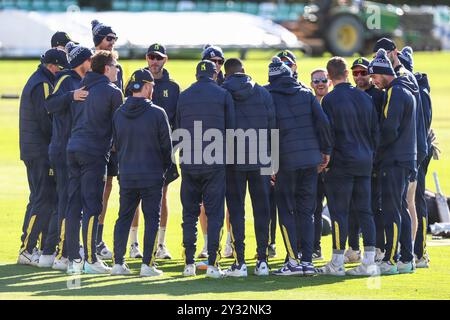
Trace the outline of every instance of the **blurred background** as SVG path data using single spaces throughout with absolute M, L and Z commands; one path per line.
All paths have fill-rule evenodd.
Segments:
M 249 51 L 287 48 L 313 56 L 328 54 L 347 56 L 358 54 L 369 54 L 375 40 L 383 36 L 394 38 L 400 47 L 410 45 L 416 50 L 450 50 L 450 12 L 448 0 L 392 0 L 366 1 L 362 0 L 270 1 L 188 1 L 97 0 L 0 0 L 0 58 L 28 58 L 37 57 L 48 48 L 51 35 L 57 31 L 65 31 L 74 39 L 82 44 L 92 46 L 91 26 L 90 21 L 94 19 L 112 26 L 119 38 L 116 47 L 122 59 L 142 57 L 148 45 L 153 42 L 161 42 L 170 49 L 171 57 L 186 58 L 197 58 L 199 49 L 206 43 L 213 43 L 227 50 L 237 50 L 243 59 Z

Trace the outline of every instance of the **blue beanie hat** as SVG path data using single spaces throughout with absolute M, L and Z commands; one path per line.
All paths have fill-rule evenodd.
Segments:
M 208 60 L 212 58 L 218 57 L 222 59 L 226 59 L 224 58 L 224 54 L 221 48 L 220 47 L 207 44 L 207 45 L 204 46 L 204 49 L 202 53 L 202 60 Z
M 273 56 L 272 61 L 269 65 L 269 82 L 271 83 L 277 79 L 281 77 L 286 77 L 284 76 L 292 77 L 292 70 L 285 64 L 284 64 L 278 56 Z
M 398 55 L 398 57 L 400 61 L 405 68 L 411 72 L 413 72 L 413 64 L 414 66 L 413 59 L 413 49 L 409 46 L 405 46 Z
M 98 46 L 107 35 L 111 33 L 116 34 L 112 29 L 110 26 L 107 26 L 101 23 L 97 20 L 93 20 L 91 23 L 92 27 L 92 31 L 94 44 L 96 46 Z
M 379 49 L 377 53 L 375 58 L 370 62 L 368 70 L 370 75 L 374 74 L 389 75 L 394 76 L 396 75 L 391 63 L 387 56 L 387 52 L 383 49 Z
M 215 63 L 212 62 L 208 60 L 203 60 L 198 63 L 198 64 L 196 68 L 196 75 L 197 79 L 200 78 L 208 78 L 213 79 L 214 74 L 217 73 L 216 67 Z
M 68 42 L 65 47 L 67 51 L 67 55 L 69 64 L 70 64 L 70 68 L 74 69 L 83 63 L 93 55 L 92 51 L 88 48 L 76 44 L 72 42 Z

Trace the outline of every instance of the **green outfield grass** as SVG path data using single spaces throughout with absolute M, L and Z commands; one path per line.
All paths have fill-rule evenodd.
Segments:
M 439 246 L 440 242 L 434 242 L 429 248 L 432 264 L 430 270 L 423 269 L 412 275 L 385 276 L 377 278 L 338 278 L 321 276 L 310 278 L 274 277 L 260 278 L 250 275 L 245 279 L 226 279 L 220 280 L 206 279 L 203 274 L 193 279 L 185 279 L 180 276 L 184 265 L 181 259 L 181 206 L 179 197 L 180 179 L 170 185 L 170 214 L 167 235 L 167 245 L 175 260 L 159 263 L 166 275 L 156 279 L 142 279 L 137 276 L 140 266 L 139 261 L 127 261 L 136 275 L 127 277 L 94 276 L 82 275 L 80 281 L 74 280 L 60 272 L 15 265 L 19 247 L 22 222 L 28 197 L 28 190 L 25 167 L 19 159 L 18 134 L 18 100 L 0 100 L 0 282 L 0 299 L 41 299 L 45 298 L 62 299 L 247 299 L 450 299 L 450 244 Z M 415 69 L 429 74 L 432 91 L 433 107 L 433 125 L 439 140 L 442 153 L 441 160 L 432 162 L 429 170 L 438 172 L 444 192 L 450 193 L 450 113 L 447 109 L 450 98 L 450 80 L 449 53 L 416 53 L 415 58 Z M 37 66 L 37 61 L 0 61 L 0 93 L 20 93 L 27 79 Z M 172 76 L 185 89 L 194 79 L 196 61 L 169 61 L 167 66 Z M 266 57 L 259 55 L 259 59 L 245 61 L 246 72 L 262 85 L 267 82 L 268 53 Z M 115 180 L 106 220 L 104 239 L 112 247 L 112 232 L 118 209 L 118 186 Z M 251 274 L 254 266 L 255 243 L 250 202 L 247 200 L 247 226 L 246 255 Z M 326 58 L 301 58 L 299 62 L 300 80 L 308 82 L 310 70 L 326 65 Z M 278 257 L 270 262 L 272 268 L 281 266 L 285 253 L 280 234 L 277 233 Z M 145 66 L 145 61 L 121 61 L 127 77 L 137 68 Z M 331 254 L 331 237 L 323 237 L 323 250 L 327 260 Z M 434 191 L 431 173 L 427 179 L 428 187 Z M 232 260 L 223 260 L 224 267 L 230 265 Z M 202 247 L 203 240 L 199 239 L 198 247 Z M 79 284 L 81 288 L 69 289 Z

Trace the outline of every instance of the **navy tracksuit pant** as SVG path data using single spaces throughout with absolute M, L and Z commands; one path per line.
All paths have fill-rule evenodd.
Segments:
M 237 263 L 241 264 L 245 263 L 245 246 L 244 242 L 245 238 L 245 199 L 247 186 L 247 182 L 252 203 L 255 233 L 257 245 L 257 253 L 259 261 L 267 261 L 267 248 L 269 241 L 270 205 L 270 181 L 271 177 L 266 175 L 261 175 L 260 170 L 246 171 L 240 171 L 231 169 L 227 169 L 226 174 L 226 199 L 227 207 L 230 213 L 230 229 L 232 240 L 233 251 Z
M 30 192 L 30 197 L 24 224 L 23 229 L 21 250 L 27 250 L 30 254 L 36 246 L 40 235 L 46 233 L 50 220 L 52 214 L 55 210 L 56 202 L 56 197 L 54 176 L 48 158 L 43 157 L 24 161 L 27 169 L 27 174 Z
M 54 230 L 49 231 L 49 236 L 55 232 L 56 232 L 58 244 L 58 251 L 57 258 L 59 259 L 62 257 L 67 257 L 67 250 L 65 240 L 65 217 L 67 208 L 68 198 L 68 186 L 69 180 L 67 163 L 66 154 L 50 154 L 50 160 L 51 164 L 54 169 L 56 180 L 56 187 L 58 200 L 57 207 L 57 217 L 56 222 L 51 223 L 50 228 Z
M 277 213 L 277 209 L 275 195 L 275 186 L 271 184 L 270 189 L 270 193 L 269 198 L 270 196 L 270 220 L 269 227 L 270 231 L 269 236 L 269 245 L 275 244 L 276 236 Z
M 326 173 L 325 180 L 328 204 L 329 209 L 332 222 L 333 244 L 333 249 L 337 253 L 343 253 L 346 245 L 348 233 L 348 222 L 350 209 L 352 205 L 356 213 L 362 229 L 364 246 L 367 247 L 375 247 L 376 238 L 375 231 L 375 225 L 371 205 L 371 176 L 356 176 L 348 174 L 335 172 L 332 169 Z
M 314 215 L 314 251 L 321 250 L 321 246 L 322 226 L 323 228 L 322 221 L 322 212 L 324 207 L 323 202 L 325 198 L 324 172 L 321 172 L 318 177 L 317 190 L 316 200 L 317 199 L 316 205 L 316 209 Z
M 151 187 L 137 188 L 120 188 L 120 203 L 119 216 L 115 223 L 114 232 L 114 264 L 123 264 L 126 251 L 129 232 L 134 216 L 137 207 L 142 200 L 142 210 L 145 222 L 144 239 L 143 263 L 150 266 L 154 264 L 157 247 L 157 241 L 160 218 L 162 195 L 163 183 Z
M 425 197 L 425 184 L 426 176 L 428 168 L 432 155 L 431 151 L 430 153 L 424 160 L 420 166 L 418 172 L 416 193 L 415 197 L 418 222 L 418 228 L 414 244 L 414 253 L 420 260 L 426 252 L 426 238 L 427 230 L 428 210 Z
M 224 209 L 226 182 L 225 168 L 221 168 L 216 170 L 205 173 L 191 173 L 182 170 L 181 192 L 181 200 L 183 208 L 183 220 L 182 224 L 183 232 L 183 242 L 185 261 L 186 264 L 193 264 L 196 249 L 197 233 L 197 224 L 200 211 L 200 204 L 203 203 L 208 222 L 207 230 L 208 242 L 207 246 L 208 254 L 208 264 L 217 266 L 220 255 L 219 250 L 224 218 Z
M 384 228 L 386 237 L 385 254 L 384 261 L 389 261 L 394 264 L 399 260 L 398 248 L 399 241 L 401 245 L 400 256 L 401 262 L 410 262 L 413 258 L 412 253 L 411 220 L 408 209 L 407 202 L 407 193 L 411 172 L 409 168 L 403 167 L 396 165 L 381 167 L 381 182 L 382 202 L 381 202 L 384 221 Z
M 98 221 L 98 217 L 102 210 L 102 199 L 106 175 L 106 159 L 101 156 L 95 156 L 80 152 L 67 152 L 67 158 L 69 174 L 68 197 L 65 226 L 66 239 L 66 243 L 69 260 L 80 259 L 79 250 L 79 240 L 80 220 L 82 220 L 82 230 L 85 260 L 91 263 L 97 262 L 96 251 L 96 241 Z
M 301 229 L 302 261 L 307 262 L 312 262 L 312 258 L 314 238 L 314 213 L 316 206 L 317 180 L 318 176 L 316 167 L 294 170 L 292 171 L 280 170 L 277 175 L 276 187 L 276 201 L 278 209 L 280 228 L 289 258 L 297 260 L 298 239 L 297 238 L 297 226 Z

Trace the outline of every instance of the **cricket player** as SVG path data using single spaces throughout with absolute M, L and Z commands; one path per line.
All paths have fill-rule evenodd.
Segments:
M 171 131 L 166 111 L 151 102 L 154 84 L 154 79 L 149 70 L 141 69 L 134 72 L 128 84 L 132 94 L 113 116 L 113 140 L 118 156 L 120 171 L 119 181 L 120 187 L 120 205 L 119 216 L 114 227 L 114 265 L 111 271 L 112 275 L 130 274 L 131 272 L 124 262 L 128 235 L 137 207 L 142 200 L 142 209 L 145 219 L 144 242 L 144 251 L 140 276 L 159 276 L 164 273 L 154 265 L 160 218 L 161 204 L 165 175 L 172 164 L 172 150 Z
M 67 201 L 68 173 L 66 153 L 67 142 L 70 136 L 72 120 L 71 111 L 72 102 L 77 101 L 84 101 L 88 94 L 84 88 L 80 88 L 81 81 L 90 69 L 92 52 L 90 49 L 77 45 L 72 42 L 67 43 L 68 61 L 70 65 L 70 70 L 59 72 L 55 82 L 55 87 L 51 95 L 46 99 L 45 104 L 46 110 L 52 117 L 52 136 L 49 148 L 49 157 L 56 179 L 56 189 L 58 197 L 58 201 L 57 212 L 58 216 L 57 223 L 57 234 L 59 239 L 58 252 L 55 258 L 53 251 L 49 252 L 44 251 L 40 258 L 39 265 L 43 267 L 51 267 L 54 269 L 66 271 L 68 263 L 65 241 L 65 218 Z
M 271 94 L 275 105 L 277 127 L 280 133 L 279 150 L 280 163 L 275 186 L 277 204 L 279 216 L 280 227 L 288 255 L 288 260 L 283 267 L 273 273 L 277 275 L 303 275 L 308 276 L 316 274 L 312 261 L 314 234 L 314 214 L 316 203 L 318 166 L 326 166 L 331 149 L 331 140 L 329 122 L 319 103 L 313 95 L 312 91 L 303 87 L 293 78 L 291 69 L 284 64 L 279 57 L 273 57 L 269 67 L 269 84 L 267 88 Z M 297 224 L 301 229 L 302 252 L 301 261 L 298 260 L 297 243 Z
M 384 49 L 379 49 L 374 60 L 370 64 L 368 69 L 374 84 L 379 88 L 386 90 L 386 96 L 382 114 L 381 123 L 380 145 L 376 155 L 380 170 L 381 188 L 381 204 L 386 238 L 385 255 L 382 261 L 379 265 L 381 274 L 411 273 L 415 271 L 412 242 L 412 235 L 411 220 L 406 201 L 408 186 L 411 177 L 417 169 L 417 157 L 416 108 L 417 104 L 414 93 L 415 85 L 405 76 L 398 77 L 388 56 Z M 398 251 L 399 242 L 401 244 L 400 255 Z
M 41 64 L 28 80 L 22 92 L 19 113 L 19 134 L 20 156 L 27 169 L 27 175 L 30 192 L 29 201 L 24 219 L 22 241 L 17 264 L 38 265 L 40 254 L 36 248 L 39 237 L 48 227 L 52 213 L 56 211 L 56 190 L 53 170 L 50 165 L 48 150 L 52 134 L 52 121 L 45 108 L 45 100 L 50 94 L 53 89 L 56 73 L 62 70 L 67 64 L 66 52 L 58 49 L 49 49 L 41 58 Z
M 67 52 L 67 51 L 66 47 L 67 43 L 72 42 L 75 44 L 79 44 L 75 42 L 74 42 L 66 32 L 60 31 L 56 31 L 51 38 L 51 47 L 63 50 Z
M 224 207 L 226 178 L 225 173 L 225 150 L 215 150 L 216 157 L 211 162 L 204 158 L 203 153 L 209 144 L 202 139 L 203 133 L 210 129 L 221 134 L 222 147 L 225 148 L 225 129 L 234 129 L 235 114 L 233 100 L 231 94 L 219 86 L 216 82 L 218 70 L 213 62 L 204 60 L 198 63 L 196 70 L 197 81 L 180 94 L 177 107 L 176 120 L 177 129 L 186 129 L 190 134 L 190 143 L 185 143 L 184 148 L 180 150 L 180 163 L 182 175 L 181 190 L 181 200 L 183 207 L 183 242 L 185 262 L 184 276 L 193 276 L 197 273 L 194 263 L 194 257 L 196 249 L 197 231 L 197 222 L 200 212 L 200 204 L 203 202 L 208 221 L 208 264 L 206 277 L 221 278 L 224 274 L 218 264 L 220 256 L 219 250 L 220 236 L 222 231 L 224 216 Z M 200 131 L 201 137 L 195 136 L 195 131 Z M 197 146 L 201 138 L 201 148 Z
M 247 277 L 247 267 L 245 263 L 245 199 L 247 184 L 252 201 L 255 233 L 257 244 L 257 261 L 254 273 L 258 275 L 269 275 L 269 268 L 267 262 L 267 249 L 269 242 L 270 205 L 270 184 L 271 174 L 263 175 L 260 169 L 264 166 L 260 161 L 257 150 L 261 134 L 266 134 L 265 140 L 269 142 L 270 129 L 275 129 L 275 111 L 272 98 L 268 91 L 253 81 L 250 76 L 246 75 L 242 61 L 232 57 L 225 62 L 225 80 L 222 87 L 231 93 L 234 101 L 236 118 L 236 129 L 245 132 L 255 130 L 254 140 L 245 143 L 243 150 L 239 149 L 240 141 L 234 147 L 234 157 L 235 163 L 227 167 L 226 178 L 226 201 L 230 214 L 230 229 L 235 260 L 231 267 L 224 273 L 227 277 Z M 258 130 L 266 130 L 262 133 Z M 240 158 L 244 161 L 239 162 Z
M 332 260 L 323 267 L 318 269 L 318 273 L 337 276 L 345 276 L 344 255 L 348 233 L 348 219 L 351 206 L 355 210 L 362 229 L 364 245 L 364 257 L 361 264 L 355 268 L 348 271 L 347 274 L 352 275 L 367 276 L 376 273 L 377 269 L 375 263 L 375 225 L 371 205 L 371 177 L 374 157 L 378 142 L 379 129 L 377 112 L 370 96 L 364 92 L 352 86 L 349 82 L 349 73 L 345 59 L 338 57 L 334 57 L 327 62 L 327 69 L 329 77 L 333 83 L 334 89 L 322 99 L 322 106 L 330 121 L 333 138 L 333 149 L 328 171 L 325 175 L 325 183 L 328 206 L 332 222 L 333 244 Z
M 90 93 L 84 101 L 74 102 L 72 109 L 72 129 L 67 148 L 67 157 L 69 172 L 68 201 L 65 227 L 67 247 L 69 259 L 68 273 L 110 273 L 110 268 L 96 256 L 96 247 L 98 218 L 102 210 L 102 197 L 105 183 L 106 167 L 112 143 L 112 119 L 114 112 L 123 102 L 123 96 L 121 91 L 114 83 L 117 79 L 117 62 L 113 52 L 101 50 L 94 54 L 91 60 L 92 72 L 88 72 L 80 85 Z M 81 211 L 83 212 L 82 221 L 82 230 L 85 262 L 84 266 L 78 250 L 79 242 Z

